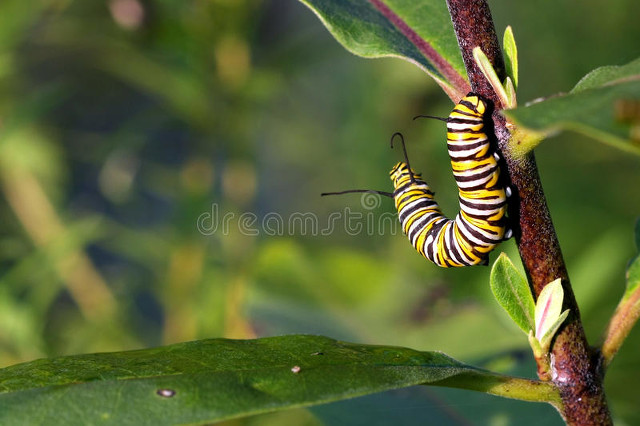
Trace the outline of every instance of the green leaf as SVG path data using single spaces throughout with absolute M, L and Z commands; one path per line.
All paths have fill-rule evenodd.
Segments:
M 439 381 L 457 376 L 475 386 L 487 392 L 500 393 L 496 386 L 516 386 L 499 376 L 465 365 L 439 352 L 423 352 L 402 348 L 351 344 L 319 336 L 296 335 L 248 340 L 211 339 L 137 351 L 80 355 L 39 360 L 0 369 L 0 425 L 44 424 L 109 424 L 118 425 L 203 423 L 281 409 L 329 402 L 396 388 Z M 525 391 L 541 399 L 535 385 Z M 526 386 L 529 382 L 513 378 Z
M 517 47 L 511 26 L 507 26 L 504 33 L 503 40 L 503 50 L 507 75 L 510 77 L 512 82 L 514 91 L 517 89 L 518 83 L 518 64 Z
M 526 280 L 519 272 L 505 253 L 501 253 L 497 260 L 495 261 L 490 274 L 490 286 L 495 298 L 519 327 L 527 334 L 534 329 L 535 325 L 534 319 L 535 305 L 530 289 Z
M 572 90 L 571 93 L 576 93 L 591 89 L 596 89 L 608 85 L 635 79 L 637 79 L 640 72 L 640 58 L 638 58 L 625 65 L 619 66 L 603 66 L 592 71 L 580 80 Z
M 480 47 L 475 47 L 473 50 L 474 59 L 476 63 L 493 88 L 501 102 L 506 108 L 511 108 L 510 99 L 505 90 L 493 66 L 486 55 Z
M 373 0 L 369 1 L 351 0 L 299 0 L 313 11 L 336 39 L 348 50 L 357 55 L 370 58 L 387 57 L 399 57 L 417 65 L 434 78 L 450 97 L 456 101 L 462 98 L 470 89 L 450 17 L 445 2 L 438 0 Z
M 536 359 L 540 359 L 545 355 L 545 351 L 543 351 L 543 350 L 538 339 L 536 338 L 534 334 L 534 330 L 533 329 L 529 331 L 528 337 L 529 343 L 532 349 L 534 355 Z
M 622 66 L 610 66 L 596 69 L 582 79 L 570 93 L 548 98 L 533 104 L 504 112 L 507 117 L 525 132 L 541 134 L 547 137 L 563 130 L 573 130 L 632 153 L 640 154 L 640 117 L 637 112 L 640 104 L 640 58 Z M 522 155 L 531 150 L 540 142 L 541 138 L 523 138 L 524 142 L 512 145 L 515 155 Z
M 511 78 L 507 77 L 505 81 L 504 88 L 506 92 L 508 103 L 506 104 L 508 108 L 506 109 L 512 109 L 516 107 L 517 105 L 516 89 L 515 88 Z

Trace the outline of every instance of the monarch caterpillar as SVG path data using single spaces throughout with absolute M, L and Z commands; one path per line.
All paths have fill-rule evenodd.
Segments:
M 449 219 L 444 216 L 435 200 L 433 191 L 410 166 L 402 134 L 397 132 L 392 135 L 391 142 L 398 136 L 401 140 L 405 161 L 397 163 L 389 173 L 394 186 L 394 193 L 366 190 L 352 190 L 321 194 L 331 195 L 355 192 L 372 192 L 393 198 L 403 230 L 416 250 L 426 258 L 441 267 L 461 267 L 488 263 L 488 255 L 501 241 L 512 237 L 506 225 L 506 197 L 511 194 L 508 187 L 501 186 L 499 176 L 498 154 L 493 151 L 488 137 L 483 128 L 489 115 L 487 102 L 477 94 L 469 93 L 454 108 L 448 118 L 431 117 L 447 122 L 447 143 L 453 171 L 459 191 L 460 211 L 454 219 Z

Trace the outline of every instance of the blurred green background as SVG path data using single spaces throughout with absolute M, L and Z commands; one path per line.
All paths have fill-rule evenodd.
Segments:
M 319 193 L 353 188 L 392 189 L 387 173 L 401 154 L 388 148 L 389 137 L 395 130 L 404 132 L 413 164 L 437 191 L 441 205 L 451 217 L 457 209 L 457 194 L 449 167 L 443 123 L 411 120 L 416 114 L 448 115 L 452 105 L 438 87 L 415 66 L 396 59 L 366 60 L 350 55 L 335 41 L 311 12 L 294 0 L 141 1 L 3 0 L 0 6 L 0 272 L 0 367 L 41 357 L 75 353 L 124 350 L 211 337 L 247 338 L 288 333 L 315 333 L 356 342 L 401 345 L 424 350 L 441 350 L 460 360 L 511 374 L 535 376 L 526 339 L 492 300 L 488 284 L 489 268 L 437 269 L 414 252 L 395 224 L 392 200 L 364 199 L 358 194 L 321 198 Z M 632 227 L 640 211 L 640 159 L 577 135 L 563 134 L 543 143 L 535 153 L 589 338 L 596 344 L 623 290 L 625 264 L 634 254 Z M 626 63 L 638 56 L 640 3 L 634 0 L 568 1 L 513 2 L 491 1 L 497 32 L 512 24 L 520 52 L 520 103 L 569 89 L 585 74 L 596 66 Z M 452 390 L 418 387 L 324 406 L 237 420 L 228 424 L 491 424 L 562 424 L 552 408 Z M 638 424 L 640 332 L 634 330 L 611 367 L 605 384 L 618 424 Z M 512 240 L 498 249 L 518 259 Z

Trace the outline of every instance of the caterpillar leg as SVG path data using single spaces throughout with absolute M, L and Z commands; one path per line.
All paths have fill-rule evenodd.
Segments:
M 512 191 L 511 187 L 507 185 L 506 187 L 505 185 L 505 193 L 506 197 L 511 197 L 512 195 Z
M 505 241 L 513 237 L 513 232 L 511 228 L 506 228 L 505 231 L 502 241 Z

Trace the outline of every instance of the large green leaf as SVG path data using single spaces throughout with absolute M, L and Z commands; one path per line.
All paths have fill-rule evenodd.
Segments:
M 370 58 L 383 57 L 397 57 L 410 61 L 423 69 L 456 101 L 463 97 L 470 89 L 450 17 L 445 2 L 441 0 L 300 0 L 316 14 L 331 33 L 345 48 L 357 55 Z
M 640 154 L 640 58 L 622 66 L 609 66 L 596 69 L 584 77 L 570 93 L 552 97 L 530 105 L 505 112 L 507 116 L 519 126 L 529 131 L 537 132 L 543 136 L 548 136 L 563 130 L 574 130 L 627 151 Z M 542 138 L 522 138 L 520 146 L 514 146 L 515 153 L 522 154 L 534 148 Z
M 324 403 L 407 386 L 437 382 L 441 385 L 473 389 L 516 398 L 553 402 L 557 397 L 552 389 L 538 382 L 501 376 L 468 366 L 438 352 L 423 352 L 402 348 L 351 344 L 319 336 L 296 335 L 252 340 L 211 339 L 137 351 L 80 355 L 39 360 L 0 369 L 0 425 L 48 424 L 113 424 L 122 425 L 202 423 L 286 408 Z

